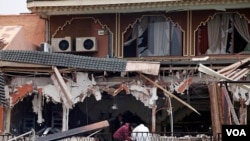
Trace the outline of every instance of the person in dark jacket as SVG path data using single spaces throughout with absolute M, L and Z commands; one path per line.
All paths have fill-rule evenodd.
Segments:
M 130 123 L 126 122 L 126 123 L 116 130 L 114 134 L 113 135 L 113 139 L 114 137 L 115 141 L 132 141 L 131 138 L 131 133 L 132 131 Z

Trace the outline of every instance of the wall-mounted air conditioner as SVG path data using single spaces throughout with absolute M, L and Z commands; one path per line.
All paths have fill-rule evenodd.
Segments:
M 76 37 L 76 51 L 91 52 L 99 51 L 98 50 L 97 41 L 95 37 Z
M 52 48 L 50 44 L 46 42 L 44 42 L 40 44 L 40 51 L 47 52 L 52 52 Z
M 71 37 L 65 37 L 63 38 L 53 38 L 51 39 L 52 51 L 55 52 L 71 52 L 72 50 L 72 42 Z

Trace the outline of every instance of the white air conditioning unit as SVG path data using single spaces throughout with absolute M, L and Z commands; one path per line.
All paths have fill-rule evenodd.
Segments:
M 47 52 L 52 52 L 52 48 L 51 45 L 45 42 L 44 42 L 40 44 L 40 51 Z
M 53 38 L 51 39 L 52 51 L 55 52 L 71 52 L 72 50 L 72 42 L 71 37 L 65 37 L 63 38 Z
M 76 37 L 76 51 L 89 52 L 93 52 L 98 51 L 97 40 L 95 37 Z

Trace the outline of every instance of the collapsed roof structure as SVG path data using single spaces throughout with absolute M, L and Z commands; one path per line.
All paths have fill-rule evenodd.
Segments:
M 211 132 L 215 140 L 220 139 L 221 129 L 222 124 L 246 124 L 250 121 L 247 115 L 249 102 L 249 46 L 249 1 L 245 0 L 239 1 L 214 0 L 208 1 L 203 0 L 197 1 L 182 0 L 172 1 L 158 0 L 122 1 L 103 1 L 57 0 L 53 1 L 27 0 L 27 7 L 46 22 L 46 40 L 42 45 L 50 48 L 53 52 L 48 52 L 41 47 L 37 49 L 31 47 L 23 48 L 18 42 L 11 47 L 7 47 L 0 51 L 1 67 L 1 85 L 0 102 L 2 106 L 4 125 L 0 124 L 4 132 L 20 134 L 28 131 L 34 127 L 36 131 L 42 130 L 47 126 L 58 128 L 62 131 L 70 130 L 91 123 L 116 117 L 118 113 L 130 110 L 143 119 L 153 132 L 165 132 L 170 131 L 171 135 L 177 130 L 189 132 Z M 114 129 L 110 123 L 111 134 Z M 22 118 L 23 124 L 18 123 Z M 8 45 L 3 41 L 4 46 Z

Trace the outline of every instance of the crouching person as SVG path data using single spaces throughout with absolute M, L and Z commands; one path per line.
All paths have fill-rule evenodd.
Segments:
M 117 141 L 132 141 L 131 137 L 132 127 L 131 129 L 131 124 L 129 123 L 125 123 L 125 124 L 121 126 L 121 127 L 117 129 L 113 135 L 114 140 Z

